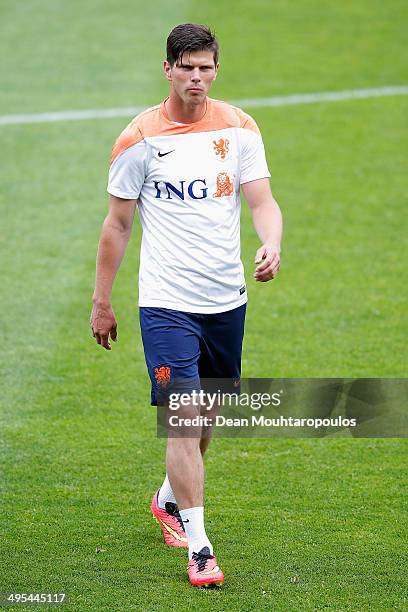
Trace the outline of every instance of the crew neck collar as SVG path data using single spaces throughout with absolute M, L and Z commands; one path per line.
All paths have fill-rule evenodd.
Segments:
M 167 112 L 167 110 L 165 104 L 169 99 L 169 97 L 165 98 L 161 104 L 161 110 L 162 114 L 166 120 L 168 122 L 174 125 L 185 126 L 187 126 L 196 125 L 202 122 L 207 116 L 209 108 L 209 99 L 207 95 L 206 100 L 206 108 L 204 113 L 202 117 L 197 121 L 189 123 L 182 123 L 171 120 Z

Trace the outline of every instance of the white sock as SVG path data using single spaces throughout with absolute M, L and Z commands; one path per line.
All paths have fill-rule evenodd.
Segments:
M 158 500 L 158 506 L 163 509 L 165 509 L 165 503 L 168 502 L 176 503 L 176 501 L 167 473 L 164 481 L 159 491 Z
M 203 547 L 207 546 L 209 548 L 211 556 L 213 553 L 213 547 L 207 536 L 204 525 L 204 507 L 195 507 L 181 510 L 180 511 L 180 515 L 182 519 L 188 543 L 189 550 L 188 555 L 190 560 L 194 552 L 198 553 Z

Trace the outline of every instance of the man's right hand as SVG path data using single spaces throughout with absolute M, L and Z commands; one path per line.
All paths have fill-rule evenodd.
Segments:
M 109 335 L 111 340 L 115 342 L 117 341 L 117 324 L 115 316 L 110 303 L 94 300 L 90 321 L 93 336 L 98 344 L 102 346 L 107 350 L 111 350 L 111 346 L 109 342 Z

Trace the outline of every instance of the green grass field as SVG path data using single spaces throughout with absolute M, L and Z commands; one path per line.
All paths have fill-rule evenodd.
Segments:
M 408 445 L 401 439 L 215 440 L 206 459 L 207 478 L 206 501 L 208 530 L 228 581 L 220 591 L 193 590 L 186 581 L 186 553 L 165 548 L 149 510 L 150 498 L 164 476 L 164 440 L 156 439 L 155 410 L 149 407 L 149 387 L 137 317 L 138 222 L 115 286 L 113 304 L 119 324 L 119 342 L 109 354 L 95 345 L 88 328 L 97 242 L 106 207 L 106 176 L 111 145 L 127 119 L 0 126 L 2 331 L 0 592 L 67 592 L 74 610 L 408 610 L 404 541 L 407 537 L 404 488 Z M 242 223 L 242 254 L 248 280 L 249 300 L 243 362 L 244 377 L 407 377 L 407 185 L 406 176 L 407 96 L 391 97 L 250 110 L 263 132 L 275 195 L 282 208 L 286 224 L 281 275 L 275 282 L 257 285 L 250 279 L 258 241 L 244 205 Z M 211 95 L 231 99 L 405 84 L 407 5 L 402 0 L 339 2 L 264 0 L 214 3 L 182 0 L 174 6 L 161 0 L 154 3 L 29 0 L 23 6 L 3 0 L 0 24 L 0 114 L 23 113 L 157 104 L 167 93 L 161 70 L 165 39 L 172 26 L 190 20 L 214 25 L 221 43 L 221 71 Z

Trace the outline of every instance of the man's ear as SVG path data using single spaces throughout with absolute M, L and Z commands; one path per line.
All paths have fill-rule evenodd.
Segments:
M 163 63 L 163 68 L 164 74 L 167 80 L 172 81 L 171 71 L 171 67 L 170 63 L 166 60 L 164 60 Z
M 218 72 L 219 68 L 219 64 L 218 62 L 215 68 L 215 73 L 214 80 L 216 79 Z

